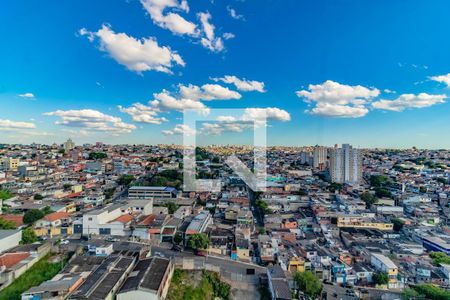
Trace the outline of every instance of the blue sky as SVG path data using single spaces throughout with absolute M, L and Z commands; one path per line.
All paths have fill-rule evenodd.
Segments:
M 179 0 L 79 1 L 28 1 L 6 0 L 1 2 L 0 9 L 0 142 L 41 143 L 62 142 L 70 136 L 78 143 L 101 141 L 108 143 L 181 143 L 184 130 L 181 109 L 186 107 L 207 108 L 261 108 L 249 113 L 250 118 L 258 118 L 258 113 L 268 108 L 268 144 L 273 145 L 303 145 L 349 143 L 363 147 L 399 147 L 450 148 L 449 96 L 450 72 L 450 40 L 448 36 L 450 5 L 447 1 L 371 1 L 247 0 L 183 1 Z M 251 143 L 250 130 L 229 121 L 217 123 L 213 133 L 197 128 L 200 142 L 220 144 Z

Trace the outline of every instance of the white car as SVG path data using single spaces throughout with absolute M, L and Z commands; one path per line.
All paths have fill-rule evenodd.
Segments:
M 70 243 L 69 242 L 68 240 L 61 240 L 60 244 L 62 245 L 66 245 Z

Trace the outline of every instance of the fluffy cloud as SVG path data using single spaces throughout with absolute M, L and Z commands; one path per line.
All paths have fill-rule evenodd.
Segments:
M 242 119 L 246 121 L 256 120 L 257 121 L 262 121 L 266 119 L 269 120 L 274 120 L 286 122 L 291 120 L 291 118 L 290 114 L 286 111 L 285 110 L 274 107 L 270 107 L 266 108 L 246 108 L 243 116 Z
M 329 117 L 346 118 L 357 118 L 365 116 L 369 111 L 366 107 L 362 106 L 357 106 L 339 105 L 327 103 L 319 103 L 311 110 L 306 110 L 306 112 L 314 115 L 321 116 Z
M 308 90 L 301 90 L 296 92 L 297 96 L 303 98 L 306 103 L 314 103 L 315 107 L 313 109 L 305 111 L 315 115 L 332 117 L 353 118 L 361 117 L 367 114 L 368 110 L 365 105 L 380 94 L 379 90 L 375 88 L 367 88 L 360 85 L 353 86 L 341 84 L 327 79 L 324 83 L 315 85 L 311 84 L 308 86 Z
M 198 32 L 197 25 L 187 20 L 181 16 L 177 13 L 171 12 L 164 14 L 165 9 L 175 9 L 179 11 L 189 12 L 189 7 L 187 1 L 167 0 L 141 0 L 141 3 L 145 9 L 149 14 L 154 23 L 159 26 L 170 31 L 175 34 L 184 35 L 196 36 L 200 33 Z
M 36 128 L 35 124 L 33 123 L 27 122 L 23 122 L 13 121 L 6 119 L 0 119 L 0 130 L 6 130 L 25 129 L 32 129 Z
M 432 95 L 425 93 L 421 93 L 417 95 L 411 94 L 402 94 L 397 98 L 393 100 L 388 100 L 382 99 L 376 102 L 372 103 L 372 107 L 376 109 L 395 111 L 399 112 L 404 110 L 408 108 L 422 108 L 431 106 L 440 103 L 444 103 L 447 96 L 443 94 L 437 95 Z
M 184 66 L 185 64 L 180 55 L 166 46 L 159 46 L 155 38 L 144 38 L 139 40 L 124 33 L 115 33 L 108 25 L 104 25 L 96 32 L 90 32 L 83 28 L 78 32 L 83 36 L 87 36 L 91 42 L 98 38 L 100 45 L 100 50 L 106 52 L 115 60 L 120 64 L 124 65 L 128 69 L 139 73 L 152 70 L 168 73 L 172 73 L 171 69 L 174 64 Z
M 200 41 L 203 46 L 208 49 L 214 52 L 220 52 L 224 50 L 224 46 L 221 37 L 216 37 L 215 34 L 215 26 L 209 22 L 212 17 L 209 12 L 200 12 L 202 13 L 198 13 L 198 14 L 204 35 L 204 37 L 202 37 Z
M 186 86 L 184 85 L 179 85 L 179 88 L 181 97 L 196 100 L 203 100 L 207 101 L 216 100 L 221 100 L 234 99 L 236 100 L 241 98 L 241 94 L 235 91 L 233 91 L 225 87 L 221 86 L 217 84 L 206 84 L 200 87 L 195 85 L 190 84 Z
M 248 80 L 244 78 L 243 79 L 239 79 L 238 77 L 230 75 L 225 75 L 224 77 L 218 78 L 212 78 L 212 80 L 217 81 L 221 81 L 228 84 L 234 84 L 237 89 L 241 91 L 257 91 L 262 93 L 265 92 L 264 87 L 264 82 L 257 81 L 253 80 Z
M 253 124 L 251 123 L 240 121 L 234 121 L 232 122 L 227 122 L 207 123 L 203 123 L 202 128 L 200 132 L 204 135 L 220 135 L 226 132 L 241 132 L 247 129 L 253 128 Z
M 214 52 L 220 52 L 224 50 L 223 41 L 221 37 L 216 37 L 215 32 L 215 26 L 210 23 L 211 15 L 209 12 L 201 12 L 197 14 L 200 23 L 196 24 L 187 20 L 178 13 L 183 12 L 189 12 L 189 7 L 186 0 L 179 1 L 177 0 L 141 0 L 141 4 L 148 13 L 155 24 L 162 28 L 167 29 L 173 33 L 179 35 L 186 35 L 200 41 L 201 45 Z M 227 39 L 234 37 L 230 32 L 223 36 Z
M 168 92 L 169 91 L 164 90 L 160 93 L 153 94 L 155 99 L 150 102 L 151 106 L 158 110 L 174 110 L 181 111 L 185 109 L 206 109 L 206 106 L 201 102 L 196 99 L 184 98 L 177 99 Z
M 267 108 L 246 108 L 241 116 L 218 116 L 215 123 L 208 122 L 203 124 L 201 131 L 202 134 L 207 135 L 220 135 L 225 132 L 241 132 L 247 129 L 255 128 L 253 126 L 265 126 L 268 120 L 274 120 L 286 122 L 291 120 L 290 114 L 286 111 L 275 107 L 271 107 Z
M 35 97 L 36 96 L 32 93 L 26 93 L 22 94 L 19 94 L 19 97 L 31 99 L 34 99 Z
M 153 107 L 144 105 L 140 103 L 136 103 L 131 106 L 127 108 L 119 106 L 120 111 L 127 114 L 131 116 L 134 121 L 142 123 L 156 124 L 160 124 L 169 120 L 163 117 L 158 117 L 158 110 Z
M 450 86 L 450 73 L 449 73 L 445 75 L 434 76 L 428 77 L 432 80 L 442 83 L 446 84 L 449 88 Z
M 222 35 L 225 40 L 228 40 L 233 38 L 236 36 L 232 33 L 227 32 Z
M 353 86 L 341 84 L 327 79 L 324 83 L 315 85 L 311 84 L 308 87 L 309 90 L 296 91 L 297 96 L 302 97 L 308 102 L 317 102 L 344 105 L 351 103 L 354 104 L 362 104 L 371 99 L 378 96 L 381 92 L 375 88 L 370 89 L 359 85 Z
M 183 135 L 185 134 L 190 136 L 191 135 L 195 135 L 195 130 L 184 124 L 178 124 L 171 130 L 164 130 L 161 132 L 165 135 Z
M 55 122 L 55 124 L 71 127 L 85 128 L 87 130 L 103 132 L 109 132 L 114 135 L 119 134 L 132 132 L 136 127 L 135 125 L 124 123 L 121 118 L 108 115 L 102 113 L 98 111 L 90 109 L 83 109 L 81 110 L 59 110 L 51 112 L 44 113 L 44 115 L 51 116 L 56 116 L 62 119 L 59 121 Z
M 134 121 L 138 122 L 154 124 L 160 124 L 169 121 L 164 117 L 160 117 L 159 114 L 173 110 L 182 111 L 185 109 L 197 109 L 208 113 L 208 108 L 201 102 L 196 99 L 182 98 L 177 98 L 170 94 L 167 90 L 163 90 L 162 92 L 153 94 L 154 99 L 149 101 L 147 105 L 136 103 L 127 108 L 119 106 L 120 111 L 131 116 Z
M 229 6 L 227 6 L 227 10 L 232 18 L 238 20 L 245 20 L 244 16 L 240 14 L 237 13 L 235 9 Z

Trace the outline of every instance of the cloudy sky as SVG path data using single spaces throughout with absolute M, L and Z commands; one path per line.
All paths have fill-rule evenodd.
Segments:
M 201 143 L 222 144 L 245 144 L 251 142 L 253 123 L 266 128 L 268 145 L 303 145 L 349 143 L 362 147 L 403 147 L 450 148 L 450 40 L 448 36 L 450 4 L 447 0 L 422 1 L 278 0 L 167 0 L 41 1 L 3 0 L 0 7 L 0 143 L 61 143 L 70 136 L 77 143 L 101 141 L 108 143 L 182 143 L 182 134 L 197 135 Z M 220 115 L 212 121 L 200 123 L 193 129 L 183 123 L 183 109 L 196 109 L 204 115 L 217 108 L 241 109 L 241 115 Z

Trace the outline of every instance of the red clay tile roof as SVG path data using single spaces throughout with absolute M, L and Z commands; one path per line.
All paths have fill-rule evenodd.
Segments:
M 30 256 L 30 253 L 26 252 L 20 252 L 18 253 L 7 253 L 0 256 L 0 266 L 4 266 L 7 268 L 9 268 L 17 264 Z
M 56 221 L 57 220 L 69 218 L 70 216 L 68 213 L 64 212 L 55 212 L 50 214 L 49 214 L 44 217 L 44 219 L 50 222 Z
M 132 219 L 133 221 L 134 216 L 129 214 L 125 214 L 121 216 L 112 221 L 112 222 L 119 221 L 117 222 L 127 223 L 131 221 Z
M 23 219 L 23 215 L 7 214 L 5 215 L 0 215 L 0 218 L 6 221 L 9 221 L 14 223 L 16 227 L 19 227 L 23 225 L 24 224 Z
M 139 222 L 139 225 L 151 225 L 155 219 L 156 217 L 156 215 L 153 214 L 146 216 L 144 219 Z

